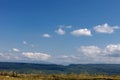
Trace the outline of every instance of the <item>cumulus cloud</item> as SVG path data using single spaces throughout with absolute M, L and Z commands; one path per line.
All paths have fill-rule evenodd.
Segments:
M 54 32 L 56 32 L 56 33 L 60 35 L 64 35 L 66 32 L 61 28 L 60 28 Z
M 98 25 L 94 27 L 94 30 L 99 33 L 106 33 L 110 34 L 114 32 L 116 30 L 114 29 L 119 29 L 119 26 L 110 26 L 106 23 L 102 25 Z
M 82 53 L 86 56 L 92 58 L 97 61 L 99 62 L 102 61 L 105 63 L 106 61 L 106 63 L 109 62 L 109 63 L 114 62 L 119 63 L 120 61 L 120 44 L 110 44 L 106 46 L 107 47 L 102 48 L 95 46 L 82 46 L 77 50 Z
M 51 36 L 51 35 L 46 33 L 46 34 L 41 35 L 46 38 L 50 38 Z
M 113 54 L 111 55 L 116 54 L 120 54 L 120 44 L 111 44 L 107 45 L 105 48 L 100 48 L 96 46 L 82 46 L 77 50 L 84 53 L 85 55 L 90 56 L 96 56 L 100 55 L 103 56 L 107 56 Z
M 28 52 L 23 52 L 22 55 L 33 60 L 46 60 L 50 58 L 52 56 L 44 53 L 40 53 Z
M 17 52 L 21 51 L 20 50 L 16 48 L 13 48 L 12 51 Z
M 44 53 L 27 52 L 21 52 L 18 54 L 19 53 L 7 52 L 0 52 L 0 61 L 17 61 L 15 62 L 23 61 L 27 62 L 36 61 L 41 61 L 39 60 L 43 61 L 47 60 L 52 56 Z M 48 60 L 48 62 L 49 62 L 49 61 Z
M 106 50 L 110 52 L 119 51 L 120 51 L 120 44 L 114 45 L 116 44 L 111 44 L 106 46 Z
M 84 53 L 84 55 L 89 56 L 95 57 L 97 55 L 101 53 L 101 49 L 99 47 L 95 46 L 82 46 L 77 50 Z
M 90 29 L 89 31 L 86 27 L 85 29 L 80 29 L 72 31 L 71 34 L 75 36 L 91 36 L 92 35 Z

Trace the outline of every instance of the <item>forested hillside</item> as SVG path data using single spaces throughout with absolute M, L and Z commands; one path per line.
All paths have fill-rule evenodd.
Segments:
M 41 64 L 25 63 L 14 63 L 4 62 L 0 62 L 0 70 L 3 71 L 14 71 L 20 73 L 49 73 L 47 74 L 52 73 L 52 74 L 55 73 L 75 73 L 79 74 L 82 73 L 97 74 L 113 74 L 117 75 L 115 74 L 119 75 L 120 73 L 120 64 L 71 64 L 66 66 L 64 65 L 48 64 Z

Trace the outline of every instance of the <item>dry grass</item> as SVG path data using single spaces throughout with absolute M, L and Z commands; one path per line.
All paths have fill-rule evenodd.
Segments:
M 36 74 L 18 74 L 15 76 L 14 76 L 10 74 L 6 75 L 2 75 L 0 76 L 0 80 L 120 80 L 120 76 L 118 75 L 119 76 L 115 75 L 117 76 L 113 75 L 115 76 L 110 75 L 112 76 L 106 75 L 101 75 L 103 74 L 98 75 L 100 74 L 96 75 L 82 74 L 76 75 L 78 74 L 50 74 L 52 75 L 48 74 L 50 75 Z

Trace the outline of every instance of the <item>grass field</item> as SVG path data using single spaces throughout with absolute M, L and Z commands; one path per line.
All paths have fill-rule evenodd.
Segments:
M 120 76 L 118 75 L 110 75 L 98 74 L 90 75 L 86 73 L 84 74 L 48 74 L 50 75 L 44 74 L 15 74 L 11 73 L 13 74 L 8 74 L 0 75 L 0 80 L 120 80 Z

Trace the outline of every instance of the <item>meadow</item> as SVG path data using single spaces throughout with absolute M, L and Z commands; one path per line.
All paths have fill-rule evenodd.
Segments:
M 120 80 L 120 64 L 71 64 L 66 66 L 64 65 L 48 64 L 41 64 L 25 63 L 13 63 L 1 62 L 0 65 L 0 80 Z
M 67 74 L 18 74 L 15 72 L 11 72 L 13 71 L 9 72 L 0 72 L 0 80 L 120 80 L 120 75 L 112 75 L 98 74 L 93 74 L 91 75 L 87 73 L 79 74 L 73 74 L 75 73 Z

